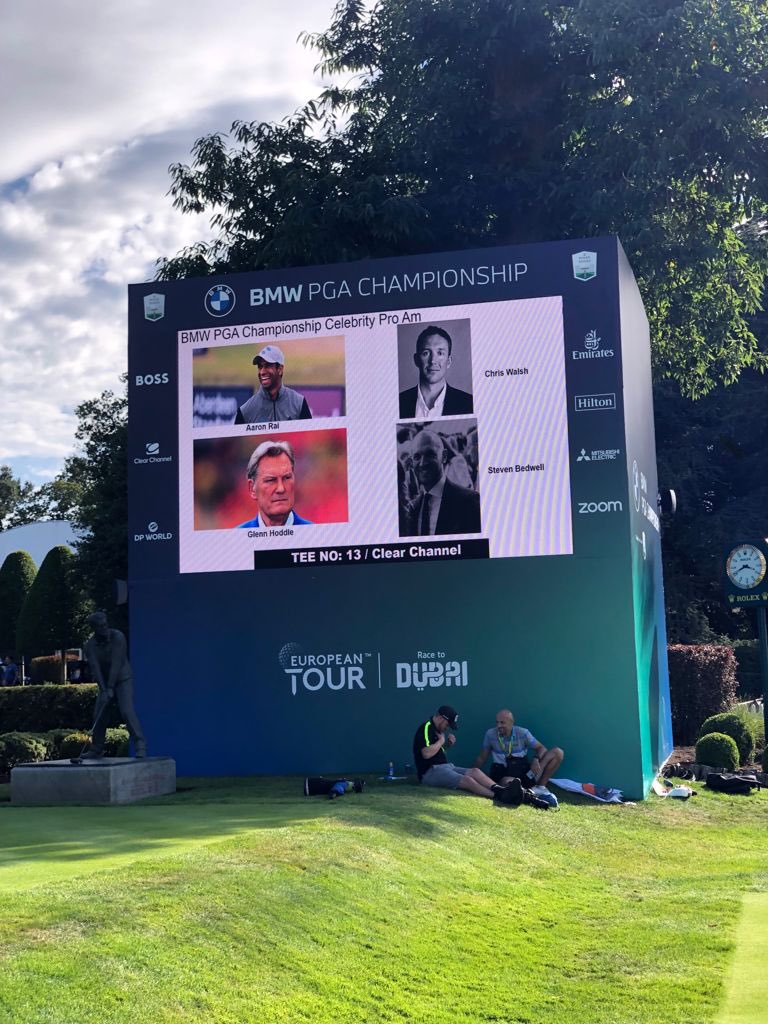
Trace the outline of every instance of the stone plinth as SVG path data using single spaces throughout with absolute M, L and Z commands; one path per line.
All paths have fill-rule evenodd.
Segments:
M 20 806 L 129 804 L 143 799 L 176 792 L 176 768 L 174 759 L 166 757 L 137 758 L 106 758 L 74 765 L 68 760 L 20 764 L 13 768 L 11 774 L 11 803 Z

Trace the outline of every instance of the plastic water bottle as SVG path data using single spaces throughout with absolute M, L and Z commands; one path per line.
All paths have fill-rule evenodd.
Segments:
M 395 777 L 394 769 L 394 765 L 391 760 L 388 764 L 387 774 L 386 777 L 391 780 Z

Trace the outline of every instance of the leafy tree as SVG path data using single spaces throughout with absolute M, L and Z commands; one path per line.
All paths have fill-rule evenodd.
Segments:
M 19 616 L 17 628 L 17 646 L 26 659 L 41 655 L 51 654 L 56 650 L 78 645 L 83 633 L 83 611 L 74 574 L 75 557 L 67 545 L 58 545 L 50 550 L 43 561 L 24 602 Z
M 734 381 L 744 366 L 765 368 L 768 360 L 748 321 L 758 307 L 767 261 L 760 230 L 768 199 L 765 169 L 768 129 L 768 0 L 564 0 L 550 3 L 515 0 L 339 0 L 328 32 L 304 38 L 322 55 L 321 69 L 336 83 L 281 124 L 235 122 L 231 141 L 219 133 L 198 139 L 191 166 L 173 166 L 171 193 L 182 211 L 208 212 L 217 235 L 160 264 L 160 275 L 167 278 L 458 248 L 614 233 L 620 236 L 638 278 L 651 322 L 657 376 L 675 378 L 687 395 L 703 395 L 718 381 Z
M 17 624 L 22 607 L 31 587 L 37 572 L 36 564 L 26 551 L 16 551 L 7 555 L 0 568 L 0 658 L 18 651 L 16 640 Z
M 113 599 L 113 583 L 116 578 L 127 578 L 127 396 L 106 390 L 98 398 L 81 403 L 76 409 L 79 422 L 75 435 L 79 452 L 66 461 L 63 475 L 79 487 L 78 502 L 71 515 L 72 522 L 83 535 L 77 543 L 77 572 L 84 597 L 91 606 L 107 610 L 114 625 L 124 630 L 128 628 L 124 606 L 115 610 Z
M 77 480 L 68 478 L 65 472 L 50 481 L 37 487 L 27 484 L 16 502 L 7 522 L 8 527 L 19 526 L 47 520 L 68 520 L 74 515 L 78 505 L 81 488 Z
M 15 512 L 20 502 L 27 500 L 34 491 L 34 486 L 30 483 L 23 483 L 13 475 L 12 468 L 3 464 L 0 468 L 0 529 L 5 529 L 13 526 L 22 524 L 15 521 Z
M 733 610 L 725 603 L 722 583 L 724 552 L 740 540 L 768 536 L 768 377 L 746 370 L 739 381 L 730 387 L 719 386 L 695 403 L 681 396 L 668 381 L 655 385 L 656 435 L 660 485 L 675 488 L 679 501 L 678 513 L 663 524 L 663 548 L 668 630 L 672 641 L 684 643 L 720 638 L 754 636 L 754 617 L 744 609 Z

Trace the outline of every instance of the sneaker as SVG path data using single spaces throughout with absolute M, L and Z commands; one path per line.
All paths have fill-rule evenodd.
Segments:
M 559 805 L 557 797 L 546 788 L 548 787 L 541 785 L 532 787 L 531 791 L 536 797 L 545 802 L 552 809 L 556 809 Z
M 496 799 L 502 803 L 517 806 L 522 802 L 523 796 L 523 788 L 519 779 L 513 779 L 506 787 L 497 787 L 495 794 Z

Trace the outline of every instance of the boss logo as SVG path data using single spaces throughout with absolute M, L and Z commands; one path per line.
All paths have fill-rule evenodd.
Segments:
M 168 384 L 170 379 L 168 372 L 154 374 L 138 375 L 135 378 L 135 386 L 145 386 L 157 384 Z

